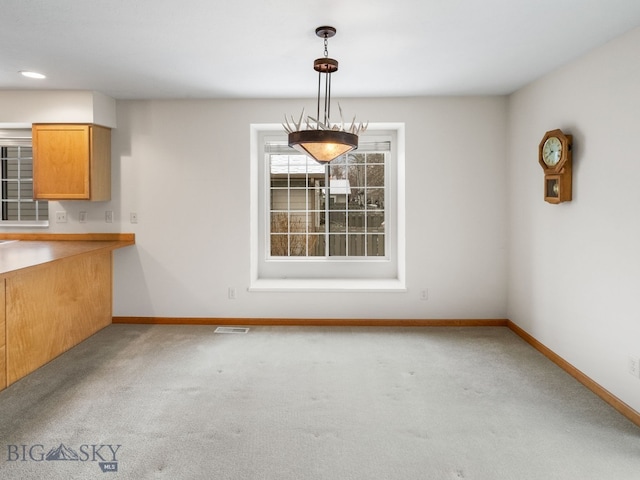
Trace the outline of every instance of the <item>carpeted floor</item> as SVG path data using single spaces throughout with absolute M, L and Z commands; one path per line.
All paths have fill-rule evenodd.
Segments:
M 640 480 L 640 430 L 506 328 L 394 328 L 254 327 L 246 334 L 216 334 L 211 326 L 163 326 L 113 325 L 0 393 L 0 479 L 122 479 L 308 480 L 436 480 L 445 479 L 504 480 Z

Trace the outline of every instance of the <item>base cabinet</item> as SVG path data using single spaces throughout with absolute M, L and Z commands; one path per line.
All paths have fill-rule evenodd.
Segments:
M 5 279 L 5 302 L 6 322 L 5 367 L 5 386 L 10 385 L 79 343 L 111 323 L 112 317 L 112 252 L 80 256 L 57 261 L 38 268 L 18 273 Z
M 5 279 L 1 277 L 0 282 L 0 390 L 7 386 L 6 365 L 6 338 L 5 331 L 6 333 L 5 310 Z

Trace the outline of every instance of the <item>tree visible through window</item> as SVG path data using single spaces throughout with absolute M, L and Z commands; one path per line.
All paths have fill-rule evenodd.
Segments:
M 356 152 L 347 154 L 326 165 L 319 164 L 312 159 L 296 152 L 269 154 L 270 196 L 269 212 L 270 216 L 269 249 L 271 257 L 385 257 L 386 253 L 386 164 L 388 160 L 389 142 L 379 142 L 361 146 Z

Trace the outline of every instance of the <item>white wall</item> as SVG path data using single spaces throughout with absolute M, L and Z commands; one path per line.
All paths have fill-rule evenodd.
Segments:
M 628 373 L 629 355 L 640 357 L 640 80 L 640 28 L 616 40 L 512 95 L 509 102 L 509 241 L 510 245 L 508 317 L 565 359 L 640 412 L 640 381 Z M 573 202 L 551 206 L 543 201 L 543 172 L 537 161 L 538 145 L 545 132 L 557 128 L 574 135 Z
M 103 204 L 62 202 L 51 207 L 70 209 L 70 224 L 52 226 L 53 231 L 135 231 L 138 245 L 115 253 L 114 316 L 353 318 L 504 318 L 506 313 L 506 213 L 504 133 L 506 129 L 507 98 L 433 98 L 341 100 L 342 108 L 372 122 L 406 122 L 407 293 L 323 293 L 247 292 L 250 278 L 249 255 L 249 153 L 250 123 L 278 123 L 285 113 L 298 114 L 308 100 L 228 100 L 122 101 L 117 102 L 118 128 L 113 131 L 113 201 Z M 103 221 L 105 209 L 114 209 L 116 223 L 107 226 Z M 89 224 L 77 224 L 77 210 L 89 210 Z M 237 288 L 237 300 L 227 299 L 228 286 Z M 137 212 L 139 224 L 129 224 L 129 212 Z M 429 301 L 420 300 L 420 289 L 429 288 Z
M 8 90 L 0 92 L 0 127 L 29 126 L 33 123 L 93 123 L 113 128 L 116 124 L 116 108 L 114 99 L 98 92 L 88 91 L 17 91 Z

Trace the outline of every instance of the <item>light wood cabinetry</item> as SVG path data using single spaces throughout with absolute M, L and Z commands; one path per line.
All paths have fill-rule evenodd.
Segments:
M 5 334 L 6 330 L 5 313 L 5 279 L 1 277 L 0 282 L 0 390 L 7 386 L 6 365 L 6 338 Z
M 26 272 L 6 279 L 6 381 L 8 386 L 33 371 L 111 323 L 112 313 L 112 297 L 111 252 L 75 257 L 50 264 L 46 267 Z
M 3 244 L 0 248 L 0 391 L 81 342 L 112 322 L 112 285 L 113 279 L 112 252 L 117 249 L 135 244 L 134 234 L 0 234 L 0 240 L 20 240 Z
M 34 124 L 32 128 L 33 156 L 33 174 L 34 198 L 46 200 L 77 200 L 108 201 L 111 196 L 111 129 L 95 125 L 67 124 Z

